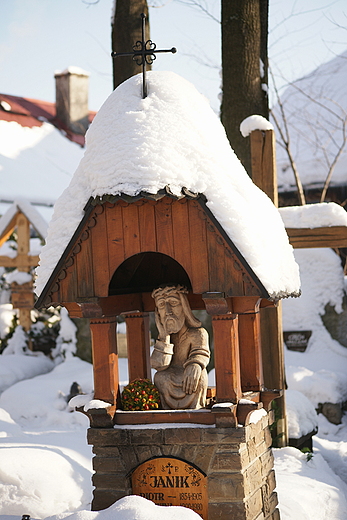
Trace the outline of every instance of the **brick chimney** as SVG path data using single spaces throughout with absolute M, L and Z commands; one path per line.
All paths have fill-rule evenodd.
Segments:
M 70 130 L 74 133 L 84 135 L 88 128 L 89 122 L 88 116 L 89 112 L 88 107 L 88 92 L 89 74 L 78 67 L 69 67 L 63 71 L 55 73 L 56 93 L 56 114 L 58 119 Z

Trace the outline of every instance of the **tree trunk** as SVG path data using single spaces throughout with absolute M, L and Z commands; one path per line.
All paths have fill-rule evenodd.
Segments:
M 141 13 L 145 14 L 147 18 L 146 23 L 146 30 L 145 41 L 150 40 L 149 31 L 149 25 L 147 0 L 117 0 L 114 18 L 112 21 L 112 51 L 117 52 L 132 52 L 133 48 L 137 41 L 142 41 L 142 28 Z M 113 85 L 114 89 L 123 82 L 132 76 L 140 73 L 142 69 L 133 61 L 131 56 L 120 56 L 113 59 Z M 147 65 L 147 71 L 151 67 Z
M 266 90 L 268 81 L 267 68 L 268 70 L 267 47 L 268 25 L 268 0 L 222 0 L 222 42 L 223 98 L 221 108 L 221 119 L 232 147 L 251 177 L 250 139 L 242 137 L 240 130 L 240 124 L 246 117 L 256 114 L 269 119 L 268 98 Z

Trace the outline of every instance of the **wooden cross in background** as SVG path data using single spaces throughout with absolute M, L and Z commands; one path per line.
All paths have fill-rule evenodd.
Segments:
M 39 255 L 30 255 L 30 226 L 34 227 L 43 240 L 48 226 L 34 208 L 27 203 L 15 202 L 4 215 L 0 218 L 0 247 L 6 242 L 16 229 L 17 235 L 17 254 L 14 258 L 4 255 L 0 256 L 0 266 L 10 268 L 15 268 L 20 272 L 29 273 L 32 267 L 38 266 L 39 260 Z M 19 323 L 27 332 L 31 327 L 31 311 L 34 306 L 33 280 L 21 285 L 14 282 L 11 285 L 11 302 L 14 308 L 19 310 Z M 31 220 L 35 220 L 34 224 Z

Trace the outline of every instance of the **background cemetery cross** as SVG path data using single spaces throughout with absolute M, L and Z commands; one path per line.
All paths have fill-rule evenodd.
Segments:
M 31 228 L 33 228 L 42 241 L 45 237 L 47 232 L 47 224 L 34 207 L 28 202 L 24 200 L 19 200 L 14 202 L 0 219 L 0 247 L 4 244 L 15 231 L 17 235 L 17 248 L 15 256 L 9 256 L 9 252 L 14 250 L 7 249 L 8 254 L 0 255 L 0 266 L 7 268 L 15 268 L 15 271 L 11 273 L 11 302 L 14 309 L 18 309 L 18 313 L 19 323 L 26 331 L 30 330 L 32 324 L 31 317 L 31 311 L 34 306 L 34 298 L 32 277 L 30 272 L 34 267 L 38 265 L 39 259 L 38 253 L 33 254 L 30 242 Z
M 146 70 L 146 64 L 151 65 L 156 58 L 156 53 L 168 53 L 166 52 L 176 53 L 177 49 L 174 47 L 164 50 L 156 49 L 156 44 L 150 40 L 145 41 L 145 26 L 146 16 L 143 12 L 141 15 L 142 25 L 142 41 L 137 41 L 133 48 L 133 52 L 126 53 L 122 53 L 112 52 L 111 55 L 114 58 L 122 56 L 132 56 L 134 61 L 140 66 L 142 66 L 142 70 L 143 80 L 142 86 L 143 98 L 147 98 Z

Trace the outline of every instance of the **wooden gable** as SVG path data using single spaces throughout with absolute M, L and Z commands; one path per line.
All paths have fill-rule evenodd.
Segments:
M 124 294 L 149 292 L 161 283 L 175 282 L 187 284 L 194 294 L 221 292 L 226 296 L 257 296 L 268 299 L 268 293 L 238 250 L 209 210 L 204 195 L 173 197 L 164 192 L 155 196 L 145 194 L 135 197 L 123 196 L 105 197 L 99 200 L 92 200 L 87 204 L 85 215 L 59 262 L 37 303 L 38 307 Z

